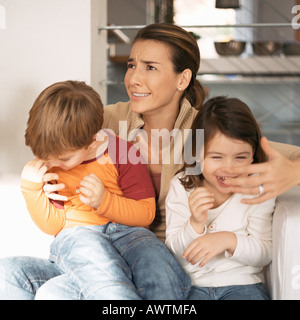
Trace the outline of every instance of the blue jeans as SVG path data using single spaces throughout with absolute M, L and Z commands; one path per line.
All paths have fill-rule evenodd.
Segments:
M 192 287 L 189 295 L 188 300 L 271 300 L 267 292 L 265 285 L 262 283 L 256 283 L 258 284 L 242 285 L 238 285 L 219 287 L 200 287 L 194 286 Z
M 136 228 L 110 223 L 104 226 L 89 226 L 69 229 L 62 232 L 57 237 L 51 246 L 50 260 L 26 257 L 16 257 L 0 259 L 0 299 L 32 299 L 36 298 L 43 299 L 186 299 L 190 289 L 190 279 L 184 272 L 179 264 L 166 247 L 152 232 L 144 228 Z

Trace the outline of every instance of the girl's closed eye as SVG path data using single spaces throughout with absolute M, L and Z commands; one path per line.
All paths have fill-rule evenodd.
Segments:
M 236 158 L 236 159 L 241 161 L 246 160 L 247 160 L 251 157 L 250 153 L 246 152 L 245 153 L 241 155 L 237 155 Z

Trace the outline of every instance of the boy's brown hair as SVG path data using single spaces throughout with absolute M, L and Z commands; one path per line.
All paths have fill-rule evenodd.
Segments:
M 103 123 L 103 105 L 99 94 L 84 82 L 72 81 L 66 81 L 53 84 L 42 91 L 35 101 L 30 111 L 25 136 L 25 144 L 29 146 L 36 157 L 47 160 L 50 156 L 57 157 L 69 151 L 78 150 L 88 146 L 92 143 L 95 135 L 101 128 Z

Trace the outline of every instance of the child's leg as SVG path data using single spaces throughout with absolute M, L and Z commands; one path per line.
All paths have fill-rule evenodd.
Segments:
M 0 300 L 33 300 L 38 289 L 48 280 L 61 274 L 54 264 L 48 260 L 44 259 L 29 257 L 9 257 L 7 258 L 0 259 Z
M 70 278 L 68 274 L 63 274 L 51 279 L 41 286 L 38 290 L 35 296 L 35 300 L 81 300 L 85 298 L 81 294 L 81 290 Z
M 121 238 L 113 243 L 115 247 L 126 261 L 130 268 L 133 276 L 133 281 L 141 297 L 146 300 L 157 299 L 173 300 L 186 299 L 190 289 L 191 284 L 189 276 L 185 273 L 181 266 L 162 241 L 157 238 L 152 232 L 144 228 L 131 228 L 132 232 L 126 234 Z
M 117 224 L 109 224 L 106 228 L 105 233 L 111 237 L 114 246 L 132 268 L 133 277 L 133 281 L 139 293 L 143 299 L 185 299 L 190 289 L 190 280 L 176 260 L 163 243 L 149 230 L 142 228 L 136 228 L 128 227 Z M 37 299 L 52 299 L 59 300 L 68 299 L 66 300 L 84 299 L 81 288 L 66 275 L 63 275 L 50 280 L 40 288 L 37 294 Z M 84 279 L 87 280 L 87 275 Z M 90 277 L 91 281 L 94 280 Z
M 56 262 L 59 268 L 68 275 L 71 281 L 80 288 L 83 299 L 140 299 L 132 282 L 130 269 L 119 253 L 111 243 L 109 235 L 105 234 L 106 226 L 87 226 L 75 228 L 65 230 L 58 235 L 51 247 L 51 259 Z
M 211 295 L 210 292 L 210 288 L 205 287 L 201 287 L 193 286 L 192 287 L 189 294 L 188 299 L 189 300 L 214 300 Z
M 218 289 L 218 293 L 221 301 L 222 300 L 270 300 L 270 298 L 266 289 L 265 285 L 261 282 L 261 283 L 246 285 L 240 285 L 224 287 L 219 287 Z

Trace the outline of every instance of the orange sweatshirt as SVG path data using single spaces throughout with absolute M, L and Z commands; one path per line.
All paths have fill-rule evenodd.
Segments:
M 154 218 L 155 214 L 155 196 L 153 187 L 149 173 L 146 165 L 135 161 L 128 161 L 133 159 L 139 160 L 139 152 L 132 144 L 115 136 L 109 135 L 109 142 L 108 147 L 103 153 L 92 160 L 86 161 L 71 170 L 65 171 L 59 168 L 52 168 L 50 172 L 56 172 L 59 176 L 59 183 L 63 182 L 66 188 L 58 193 L 68 197 L 68 201 L 64 202 L 51 200 L 46 196 L 43 190 L 43 183 L 37 183 L 22 179 L 21 186 L 22 192 L 26 202 L 28 211 L 36 225 L 45 233 L 56 236 L 63 229 L 76 226 L 91 225 L 103 225 L 110 221 L 130 226 L 139 226 L 146 227 L 150 225 Z M 106 188 L 106 192 L 103 200 L 99 208 L 95 209 L 81 202 L 79 198 L 79 192 L 80 182 L 83 178 L 91 173 L 95 174 L 102 182 Z M 129 160 L 128 154 L 132 154 Z

